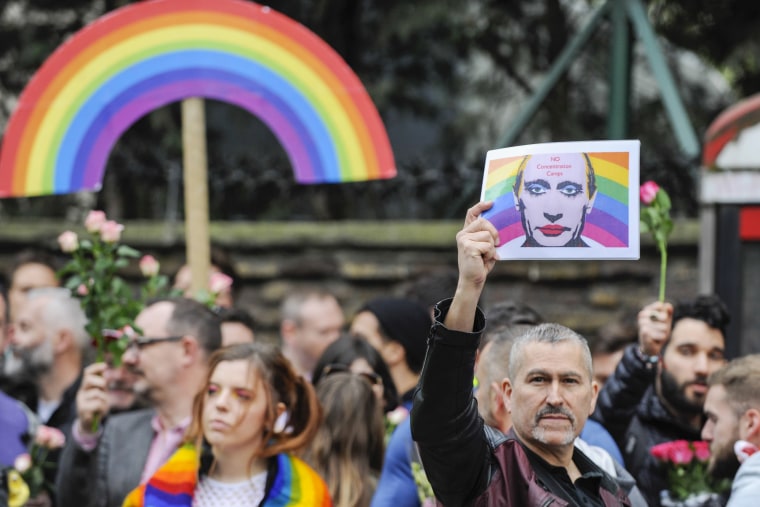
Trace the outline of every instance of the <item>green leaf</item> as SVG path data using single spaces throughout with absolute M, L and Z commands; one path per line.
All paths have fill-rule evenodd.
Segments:
M 102 273 L 107 271 L 112 262 L 108 258 L 101 257 L 96 260 L 94 264 L 93 269 L 96 273 Z
M 646 208 L 642 208 L 641 215 L 641 219 L 645 221 L 650 227 L 650 228 L 659 222 L 660 218 L 660 214 L 654 208 L 648 207 L 644 207 Z
M 77 289 L 82 283 L 82 278 L 76 275 L 74 275 L 67 280 L 64 287 L 73 291 Z
M 120 245 L 117 250 L 117 255 L 125 257 L 138 258 L 142 255 L 140 252 L 126 245 Z
M 657 193 L 655 198 L 655 202 L 656 206 L 660 208 L 665 212 L 669 211 L 671 208 L 671 201 L 666 191 L 661 188 Z

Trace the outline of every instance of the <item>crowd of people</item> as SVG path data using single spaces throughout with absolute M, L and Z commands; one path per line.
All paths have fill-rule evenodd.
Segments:
M 68 507 L 173 506 L 314 506 L 365 507 L 602 505 L 667 507 L 675 504 L 664 463 L 650 451 L 660 443 L 705 440 L 711 448 L 706 470 L 716 488 L 700 505 L 746 506 L 760 494 L 760 386 L 760 354 L 729 360 L 724 356 L 728 311 L 716 295 L 700 295 L 678 303 L 653 302 L 601 329 L 591 344 L 572 329 L 546 321 L 538 310 L 513 301 L 500 301 L 480 310 L 481 295 L 497 258 L 498 232 L 481 214 L 491 203 L 479 203 L 470 209 L 457 239 L 458 277 L 448 274 L 397 297 L 389 295 L 363 302 L 354 316 L 346 315 L 338 298 L 318 286 L 289 294 L 281 303 L 280 346 L 256 342 L 256 320 L 235 305 L 234 289 L 222 294 L 214 308 L 185 296 L 151 300 L 137 317 L 120 361 L 94 361 L 84 313 L 70 289 L 62 288 L 55 261 L 42 254 L 22 253 L 7 275 L 8 287 L 0 299 L 0 467 L 3 471 L 0 506 L 13 505 L 14 469 L 44 428 L 56 428 L 66 441 L 46 455 L 45 482 L 23 505 Z M 188 291 L 187 269 L 176 274 L 177 289 Z

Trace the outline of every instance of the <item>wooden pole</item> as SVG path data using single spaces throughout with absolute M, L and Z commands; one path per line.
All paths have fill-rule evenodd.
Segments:
M 192 277 L 191 290 L 194 295 L 202 291 L 208 290 L 210 255 L 207 169 L 207 158 L 204 102 L 203 98 L 189 98 L 182 101 L 182 127 L 183 149 L 185 217 L 186 254 Z

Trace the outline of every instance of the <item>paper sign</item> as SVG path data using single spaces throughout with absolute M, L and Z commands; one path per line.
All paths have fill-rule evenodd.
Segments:
M 639 162 L 640 142 L 636 140 L 617 141 L 590 141 L 535 144 L 492 150 L 487 153 L 480 200 L 494 200 L 494 206 L 482 215 L 498 229 L 500 237 L 499 256 L 504 260 L 531 259 L 638 259 L 640 254 L 639 234 Z

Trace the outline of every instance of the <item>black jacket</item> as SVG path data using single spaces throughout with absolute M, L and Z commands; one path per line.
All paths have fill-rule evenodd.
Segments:
M 412 435 L 417 442 L 426 473 L 437 498 L 446 506 L 508 506 L 523 507 L 535 505 L 565 506 L 570 503 L 550 491 L 539 478 L 529 459 L 528 454 L 512 433 L 506 436 L 485 428 L 472 393 L 472 383 L 476 351 L 485 323 L 484 315 L 478 310 L 474 324 L 474 334 L 447 330 L 442 323 L 451 301 L 443 301 L 436 306 L 436 319 L 428 339 L 428 349 L 411 415 Z M 592 463 L 577 448 L 573 459 L 582 471 L 587 470 L 595 477 L 600 501 L 607 506 L 630 506 L 629 500 L 613 479 Z
M 659 506 L 660 491 L 667 488 L 667 477 L 658 461 L 649 452 L 652 446 L 665 442 L 682 439 L 692 441 L 700 440 L 700 431 L 679 420 L 667 410 L 655 392 L 654 385 L 656 370 L 655 366 L 642 360 L 636 353 L 636 345 L 631 345 L 625 352 L 614 374 L 608 379 L 599 395 L 595 412 L 592 417 L 604 425 L 616 441 L 623 454 L 627 470 L 633 475 L 650 506 L 655 507 Z

